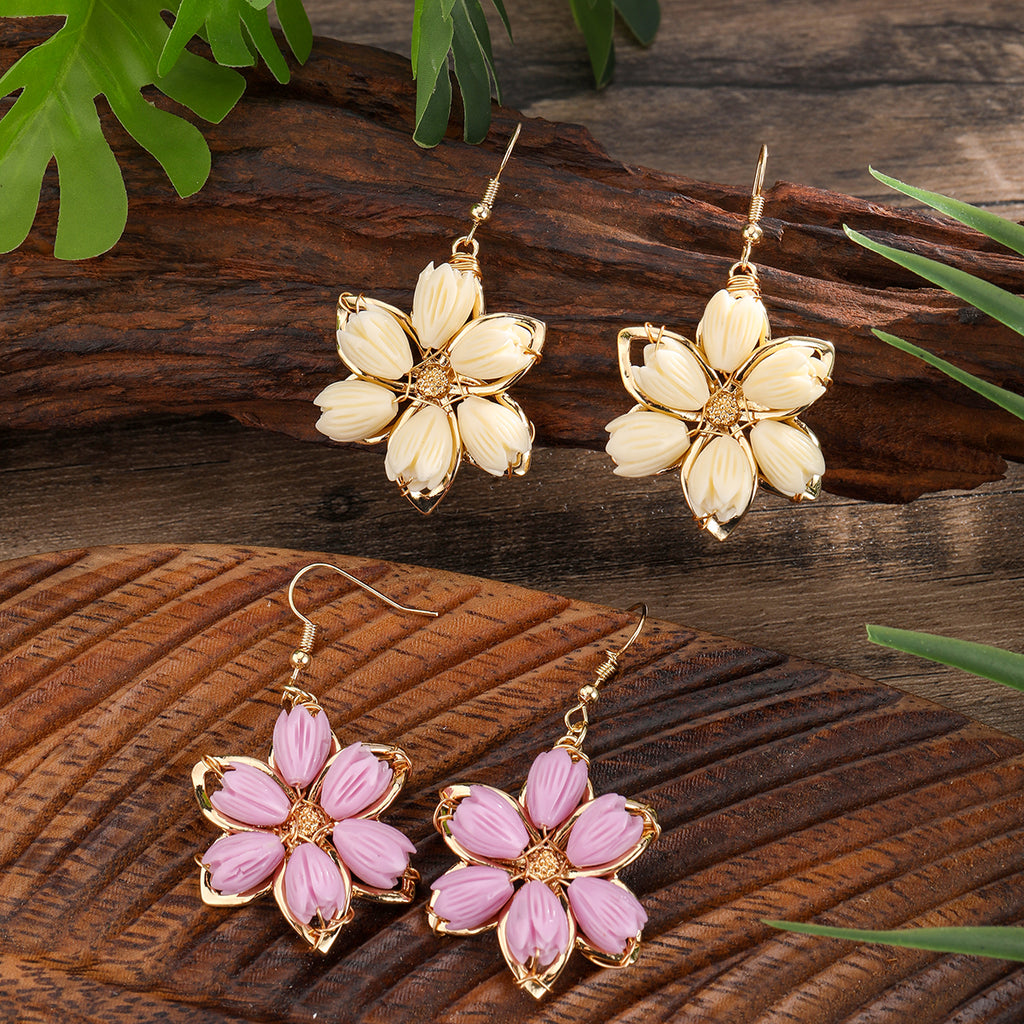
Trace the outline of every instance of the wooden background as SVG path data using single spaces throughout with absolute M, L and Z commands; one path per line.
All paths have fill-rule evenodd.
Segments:
M 348 570 L 400 601 L 441 612 L 435 620 L 393 611 L 337 575 L 318 570 L 300 581 L 296 600 L 324 630 L 304 685 L 315 691 L 341 744 L 372 738 L 401 745 L 414 769 L 386 818 L 412 838 L 423 881 L 411 906 L 374 906 L 363 900 L 327 956 L 305 951 L 269 897 L 240 908 L 212 909 L 198 899 L 195 857 L 217 833 L 198 813 L 188 773 L 204 754 L 266 756 L 297 629 L 283 591 L 311 554 L 229 546 L 146 545 L 66 551 L 7 562 L 0 573 L 0 973 L 0 1020 L 20 1024 L 645 1024 L 1020 1024 L 1024 964 L 857 944 L 775 932 L 764 917 L 877 927 L 1019 924 L 1023 919 L 1024 742 L 880 683 L 684 627 L 650 620 L 601 696 L 586 743 L 595 791 L 627 793 L 654 807 L 663 831 L 655 846 L 621 874 L 650 914 L 638 963 L 624 972 L 599 971 L 575 955 L 543 1002 L 514 989 L 492 933 L 464 939 L 432 937 L 423 909 L 428 884 L 454 861 L 430 821 L 439 789 L 460 781 L 517 789 L 531 759 L 562 734 L 564 706 L 636 622 L 631 614 L 493 581 L 363 559 L 342 560 Z
M 1019 648 L 1024 561 L 1019 540 L 1024 472 L 1014 466 L 1005 480 L 967 493 L 943 492 L 898 507 L 831 497 L 798 509 L 766 496 L 726 546 L 696 535 L 672 478 L 620 481 L 600 453 L 542 450 L 526 480 L 493 481 L 467 468 L 435 518 L 420 520 L 383 478 L 380 453 L 335 450 L 249 430 L 220 418 L 177 420 L 162 417 L 84 430 L 3 436 L 2 558 L 85 544 L 206 541 L 331 550 L 468 572 L 612 605 L 647 599 L 655 615 L 893 681 L 1024 736 L 1024 713 L 1014 695 L 870 647 L 862 636 L 866 620 L 949 633 Z M 616 84 L 601 95 L 590 92 L 585 54 L 566 7 L 544 0 L 512 4 L 517 48 L 494 35 L 506 102 L 528 114 L 585 123 L 614 157 L 701 179 L 745 186 L 761 140 L 773 150 L 768 175 L 890 202 L 866 171 L 868 163 L 908 180 L 1019 216 L 1024 212 L 1021 41 L 1017 4 L 861 3 L 665 3 L 663 29 L 649 52 L 620 39 Z M 317 32 L 405 51 L 411 4 L 386 0 L 374 5 L 310 3 Z

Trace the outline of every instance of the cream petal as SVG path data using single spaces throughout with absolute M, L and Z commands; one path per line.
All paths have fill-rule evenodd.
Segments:
M 644 366 L 632 367 L 632 374 L 640 391 L 648 398 L 656 403 L 678 411 L 696 410 L 702 408 L 710 395 L 705 372 L 694 355 L 687 347 L 672 339 L 663 337 L 659 342 L 644 347 Z
M 530 350 L 531 332 L 512 317 L 481 318 L 469 324 L 460 335 L 450 351 L 451 366 L 461 375 L 484 381 L 494 380 L 517 373 L 530 365 L 535 359 Z
M 821 476 L 825 470 L 825 462 L 820 448 L 804 431 L 787 423 L 773 420 L 763 420 L 753 426 L 749 436 L 755 459 L 763 476 L 772 487 L 791 498 L 804 494 L 812 480 Z
M 769 334 L 767 314 L 760 299 L 751 294 L 732 295 L 725 289 L 720 289 L 709 301 L 697 330 L 697 339 L 710 366 L 727 373 L 733 373 Z
M 434 405 L 426 405 L 399 423 L 390 435 L 384 467 L 389 480 L 399 481 L 411 492 L 430 492 L 439 486 L 450 471 L 454 455 L 454 439 L 446 412 Z
M 501 476 L 520 464 L 524 455 L 530 452 L 532 441 L 529 427 L 514 411 L 499 403 L 476 396 L 470 396 L 459 405 L 457 416 L 461 438 L 467 453 L 474 463 L 492 475 Z
M 341 442 L 359 441 L 379 435 L 393 420 L 398 410 L 398 403 L 395 395 L 386 388 L 366 381 L 356 380 L 346 380 L 333 383 L 318 394 L 314 400 L 323 412 L 316 424 L 316 429 L 333 440 Z
M 825 387 L 821 381 L 826 377 L 822 361 L 811 352 L 794 346 L 783 345 L 755 363 L 743 379 L 742 388 L 744 395 L 753 402 L 768 409 L 783 411 L 802 408 L 812 403 L 824 393 Z
M 714 438 L 700 451 L 689 470 L 686 480 L 686 487 L 691 509 L 698 518 L 713 516 L 721 523 L 726 523 L 744 512 L 752 499 L 754 479 L 749 462 L 739 442 L 734 437 L 722 435 Z
M 616 463 L 615 473 L 620 476 L 637 477 L 660 472 L 678 463 L 689 447 L 689 437 L 686 425 L 681 421 L 660 412 L 641 410 L 635 410 L 618 417 L 606 425 L 606 429 L 611 435 L 605 449 Z
M 445 345 L 469 319 L 480 293 L 479 284 L 472 274 L 458 271 L 447 262 L 436 267 L 431 262 L 420 274 L 415 290 L 411 316 L 412 323 L 422 347 L 426 350 L 435 350 Z
M 371 306 L 350 316 L 344 327 L 336 331 L 339 350 L 345 359 L 360 373 L 390 380 L 398 380 L 406 375 L 413 365 L 413 355 L 408 337 L 395 317 L 385 310 Z

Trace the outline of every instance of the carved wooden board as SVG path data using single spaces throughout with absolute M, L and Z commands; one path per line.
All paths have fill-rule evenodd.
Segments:
M 196 415 L 215 411 L 308 440 L 318 439 L 312 397 L 343 374 L 332 334 L 338 291 L 361 291 L 407 309 L 418 273 L 427 262 L 446 259 L 520 114 L 499 110 L 488 148 L 449 143 L 425 153 L 411 142 L 413 89 L 406 60 L 371 48 L 319 40 L 309 62 L 285 88 L 256 73 L 244 101 L 218 126 L 202 126 L 214 152 L 211 180 L 198 196 L 179 202 L 154 162 L 107 116 L 103 127 L 127 173 L 131 207 L 126 235 L 109 255 L 83 263 L 60 264 L 50 257 L 57 205 L 56 174 L 47 177 L 38 222 L 26 245 L 6 258 L 0 288 L 5 326 L 0 422 L 16 428 L 84 426 L 157 412 Z M 970 486 L 1001 476 L 1005 457 L 1024 459 L 1024 425 L 869 334 L 874 326 L 914 341 L 1003 386 L 1024 391 L 1019 337 L 845 239 L 843 222 L 981 275 L 1011 290 L 1019 287 L 1023 261 L 950 222 L 800 185 L 779 183 L 768 192 L 764 242 L 755 253 L 775 336 L 812 335 L 834 341 L 839 354 L 835 386 L 806 416 L 828 455 L 827 489 L 862 498 L 906 501 L 926 491 Z M 517 393 L 543 443 L 603 448 L 605 424 L 631 406 L 618 377 L 614 340 L 620 328 L 649 320 L 692 335 L 705 304 L 737 258 L 747 192 L 615 162 L 582 128 L 528 118 L 492 219 L 479 233 L 489 309 L 533 314 L 549 323 L 545 356 Z M 0 37 L 0 68 L 41 37 L 40 22 L 5 20 Z M 750 143 L 751 173 L 759 139 Z
M 602 698 L 588 743 L 596 786 L 642 798 L 656 807 L 665 831 L 655 847 L 624 874 L 651 914 L 640 963 L 627 972 L 607 972 L 575 959 L 542 1004 L 514 989 L 491 935 L 459 940 L 432 936 L 421 907 L 427 884 L 453 860 L 429 823 L 438 788 L 458 779 L 515 787 L 532 759 L 561 733 L 561 716 L 611 640 L 624 638 L 632 620 L 626 613 L 464 576 L 356 559 L 341 564 L 400 600 L 443 610 L 432 622 L 393 612 L 333 574 L 305 578 L 299 601 L 325 629 L 310 680 L 343 743 L 359 738 L 399 743 L 413 757 L 414 774 L 388 817 L 414 839 L 424 882 L 411 908 L 363 905 L 327 956 L 306 953 L 270 901 L 216 911 L 199 902 L 194 857 L 213 837 L 191 797 L 188 771 L 202 753 L 266 752 L 296 628 L 282 591 L 299 567 L 322 556 L 264 549 L 165 546 L 83 549 L 0 564 L 0 724 L 4 828 L 0 832 L 0 1019 L 36 1024 L 56 1021 L 271 1022 L 593 1021 L 846 1022 L 1018 1021 L 1024 968 L 1002 962 L 854 945 L 775 933 L 758 922 L 767 916 L 869 926 L 1020 921 L 1024 915 L 1020 854 L 1024 805 L 1024 747 L 1020 742 L 881 684 L 667 623 L 649 627 Z

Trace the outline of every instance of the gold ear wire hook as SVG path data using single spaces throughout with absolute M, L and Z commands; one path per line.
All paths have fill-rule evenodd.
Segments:
M 470 212 L 473 223 L 469 232 L 453 243 L 453 252 L 463 245 L 472 246 L 475 255 L 478 245 L 474 240 L 474 235 L 479 225 L 490 218 L 494 203 L 501 183 L 500 177 L 509 160 L 515 145 L 520 135 L 522 126 L 520 122 L 516 128 L 507 146 L 500 164 L 496 173 L 489 181 L 483 196 L 480 201 L 473 205 Z
M 595 673 L 596 679 L 593 685 L 595 690 L 614 675 L 618 669 L 618 660 L 635 641 L 644 627 L 648 613 L 648 608 L 645 603 L 641 602 L 631 606 L 626 610 L 631 612 L 639 610 L 640 614 L 639 622 L 631 635 L 619 649 L 605 652 L 605 660 Z
M 589 723 L 589 710 L 599 699 L 600 687 L 617 673 L 619 667 L 618 660 L 636 640 L 644 627 L 648 614 L 648 607 L 643 601 L 628 607 L 627 612 L 640 611 L 639 621 L 629 638 L 617 649 L 606 651 L 604 662 L 596 669 L 594 682 L 586 684 L 578 690 L 578 702 L 566 712 L 564 719 L 567 730 L 566 734 L 557 741 L 556 746 L 569 747 L 579 750 L 586 736 Z
M 742 232 L 744 246 L 739 262 L 740 267 L 748 267 L 752 248 L 763 238 L 763 230 L 759 224 L 766 201 L 762 193 L 768 154 L 767 145 L 762 145 L 759 155 L 752 186 L 747 222 Z
M 303 622 L 303 631 L 296 650 L 290 655 L 294 669 L 291 677 L 294 682 L 302 670 L 310 663 L 312 650 L 319 627 L 297 609 L 294 599 L 295 587 L 302 576 L 313 569 L 322 568 L 333 570 L 396 610 L 436 618 L 440 612 L 406 606 L 390 598 L 367 583 L 337 566 L 330 563 L 312 563 L 301 569 L 293 578 L 288 588 L 287 595 L 289 606 L 298 619 Z

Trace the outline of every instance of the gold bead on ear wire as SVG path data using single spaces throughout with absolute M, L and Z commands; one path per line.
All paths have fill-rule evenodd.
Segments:
M 595 797 L 588 756 L 582 751 L 589 725 L 589 710 L 596 704 L 601 686 L 618 672 L 618 660 L 639 636 L 648 615 L 644 604 L 629 609 L 639 611 L 639 621 L 629 639 L 616 650 L 607 651 L 593 681 L 579 688 L 576 702 L 564 715 L 566 732 L 533 761 L 518 797 L 487 785 L 459 783 L 441 789 L 433 822 L 458 862 L 433 882 L 426 914 L 432 929 L 440 935 L 473 936 L 493 929 L 515 984 L 538 999 L 549 993 L 575 950 L 601 968 L 626 969 L 638 961 L 647 911 L 617 875 L 659 837 L 660 827 L 653 807 L 611 792 Z
M 337 349 L 351 376 L 327 386 L 314 400 L 323 411 L 316 428 L 335 441 L 372 444 L 386 440 L 385 473 L 421 513 L 430 513 L 447 493 L 463 458 L 495 476 L 528 472 L 535 429 L 519 405 L 506 392 L 540 358 L 546 325 L 530 316 L 502 313 L 485 315 L 477 227 L 490 219 L 500 180 L 522 126 L 517 126 L 498 170 L 471 211 L 472 227 L 452 244 L 450 260 L 435 267 L 432 261 L 419 276 L 409 315 L 381 301 L 346 292 L 339 297 L 337 309 Z
M 835 350 L 829 342 L 807 337 L 789 337 L 773 342 L 751 251 L 764 235 L 760 220 L 766 202 L 762 190 L 768 151 L 763 145 L 756 169 L 740 259 L 731 266 L 726 286 L 712 297 L 696 330 L 696 343 L 661 326 L 628 327 L 618 334 L 619 367 L 624 386 L 638 404 L 606 426 L 611 436 L 606 449 L 616 463 L 616 474 L 636 477 L 679 469 L 684 497 L 698 525 L 719 540 L 724 540 L 750 506 L 760 482 L 795 501 L 818 497 L 825 464 L 817 438 L 797 416 L 823 394 L 831 381 Z M 638 342 L 643 344 L 643 365 L 632 364 L 632 348 Z
M 415 847 L 400 831 L 378 819 L 400 793 L 412 763 L 401 747 L 355 741 L 342 746 L 316 697 L 295 684 L 310 664 L 318 627 L 295 606 L 296 583 L 312 569 L 330 569 L 400 612 L 436 618 L 439 612 L 404 606 L 336 565 L 316 562 L 299 570 L 287 590 L 288 605 L 303 625 L 301 638 L 290 656 L 291 674 L 281 691 L 283 709 L 274 725 L 272 748 L 266 761 L 245 755 L 203 756 L 194 766 L 190 780 L 203 817 L 222 832 L 197 858 L 200 895 L 205 904 L 218 908 L 243 906 L 264 896 L 272 896 L 288 925 L 313 949 L 325 954 L 354 914 L 353 898 L 404 905 L 413 901 L 418 872 L 408 864 Z

